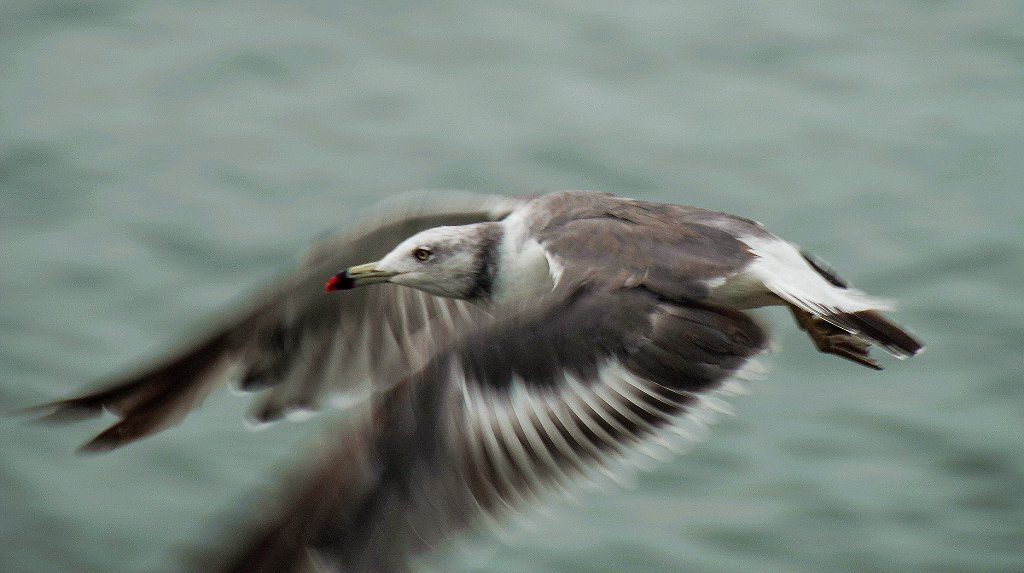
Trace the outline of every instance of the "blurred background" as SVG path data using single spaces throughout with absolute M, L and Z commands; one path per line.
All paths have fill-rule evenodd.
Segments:
M 63 396 L 183 340 L 211 315 L 289 267 L 318 233 L 351 224 L 359 211 L 391 193 L 430 187 L 513 193 L 585 188 L 731 211 L 754 218 L 825 259 L 861 289 L 900 300 L 898 317 L 931 346 L 923 356 L 876 373 L 816 352 L 784 313 L 771 313 L 780 347 L 771 371 L 692 452 L 607 493 L 583 493 L 578 503 L 498 544 L 479 543 L 464 556 L 438 557 L 433 568 L 460 571 L 1024 571 L 1024 287 L 1024 10 L 1019 2 L 845 1 L 532 2 L 246 1 L 4 0 L 0 8 L 0 402 L 3 411 Z M 250 503 L 321 429 L 325 417 L 252 434 L 242 426 L 246 402 L 221 391 L 181 426 L 100 458 L 76 456 L 73 450 L 103 422 L 52 428 L 0 419 L 0 570 L 14 572 L 167 570 L 178 548 L 203 541 L 215 516 Z

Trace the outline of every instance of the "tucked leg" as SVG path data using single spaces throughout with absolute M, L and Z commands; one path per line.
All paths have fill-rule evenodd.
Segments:
M 792 305 L 788 305 L 798 326 L 807 333 L 819 351 L 825 353 L 830 353 L 873 369 L 880 370 L 883 368 L 869 355 L 870 344 L 858 336 L 849 333 L 833 325 L 822 319 Z

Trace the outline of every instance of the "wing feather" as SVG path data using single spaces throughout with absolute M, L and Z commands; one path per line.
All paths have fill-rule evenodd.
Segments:
M 425 228 L 501 219 L 522 202 L 517 199 L 457 192 L 407 195 L 395 199 L 355 231 L 341 234 L 313 246 L 299 267 L 210 328 L 207 333 L 174 354 L 134 374 L 106 382 L 98 390 L 31 409 L 53 421 L 67 421 L 98 415 L 106 408 L 121 419 L 82 447 L 89 451 L 110 450 L 177 424 L 232 372 L 240 372 L 239 389 L 264 392 L 255 402 L 251 416 L 258 422 L 274 421 L 290 411 L 315 409 L 328 393 L 368 391 L 367 380 L 376 385 L 394 384 L 396 375 L 421 366 L 423 352 L 411 352 L 411 345 L 451 339 L 456 331 L 487 317 L 467 302 L 446 300 L 401 288 L 370 287 L 340 294 L 323 293 L 322 282 L 342 268 L 377 259 L 406 237 Z
M 602 290 L 581 287 L 582 292 L 560 293 L 531 310 L 500 316 L 438 354 L 420 371 L 378 397 L 373 421 L 349 437 L 331 438 L 338 452 L 365 446 L 356 457 L 362 471 L 345 471 L 325 484 L 323 462 L 316 457 L 308 464 L 317 480 L 289 480 L 300 492 L 312 488 L 330 488 L 330 518 L 311 525 L 297 537 L 327 564 L 340 570 L 394 571 L 412 555 L 443 542 L 461 530 L 483 524 L 495 525 L 597 471 L 615 479 L 616 469 L 638 452 L 658 461 L 673 449 L 673 429 L 695 414 L 695 408 L 767 345 L 763 330 L 746 315 L 721 308 L 670 303 L 643 288 Z M 238 554 L 260 561 L 258 543 L 278 544 L 273 530 L 281 523 L 299 523 L 299 505 L 287 504 L 279 508 L 279 518 L 230 543 Z M 307 570 L 297 561 L 281 571 Z M 582 331 L 591 343 L 578 344 Z M 374 531 L 372 538 L 357 532 Z M 344 457 L 336 452 L 325 459 Z M 302 493 L 285 499 L 303 499 Z

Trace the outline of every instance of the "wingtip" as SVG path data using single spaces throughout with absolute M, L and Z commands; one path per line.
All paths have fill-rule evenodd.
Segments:
M 82 444 L 76 449 L 76 453 L 80 455 L 88 455 L 90 456 L 102 454 L 116 449 L 117 446 L 105 441 L 101 441 L 98 437 L 90 441 Z
M 78 454 L 93 455 L 105 453 L 121 447 L 144 436 L 145 433 L 133 432 L 131 426 L 127 424 L 124 419 L 108 428 L 87 442 L 83 444 L 76 450 Z
M 104 410 L 104 405 L 84 401 L 80 398 L 72 398 L 44 403 L 4 412 L 4 416 L 32 417 L 30 422 L 51 425 L 71 423 L 100 416 Z M 112 451 L 142 436 L 133 436 L 130 429 L 122 420 L 102 432 L 77 448 L 77 453 L 92 455 Z
M 99 416 L 104 409 L 101 405 L 84 403 L 77 399 L 68 399 L 53 401 L 8 411 L 3 413 L 4 416 L 17 417 L 33 417 L 33 422 L 51 424 L 71 423 Z

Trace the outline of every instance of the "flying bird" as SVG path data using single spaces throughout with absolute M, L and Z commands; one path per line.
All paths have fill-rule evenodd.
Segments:
M 883 315 L 886 304 L 853 288 L 821 262 L 749 219 L 696 207 L 640 201 L 597 192 L 569 191 L 527 198 L 457 193 L 414 194 L 396 201 L 375 220 L 314 246 L 299 267 L 184 347 L 136 374 L 111 381 L 94 392 L 37 407 L 52 420 L 75 420 L 109 411 L 120 419 L 83 446 L 86 451 L 111 450 L 177 424 L 217 386 L 231 379 L 239 389 L 255 393 L 251 416 L 260 423 L 318 408 L 337 395 L 365 397 L 366 420 L 331 434 L 327 451 L 313 457 L 284 484 L 277 508 L 250 528 L 211 570 L 225 571 L 402 571 L 413 556 L 483 522 L 495 522 L 637 452 L 654 450 L 769 346 L 766 331 L 746 311 L 761 306 L 786 306 L 817 349 L 874 369 L 881 369 L 868 350 L 874 344 L 900 359 L 919 353 L 923 344 Z

